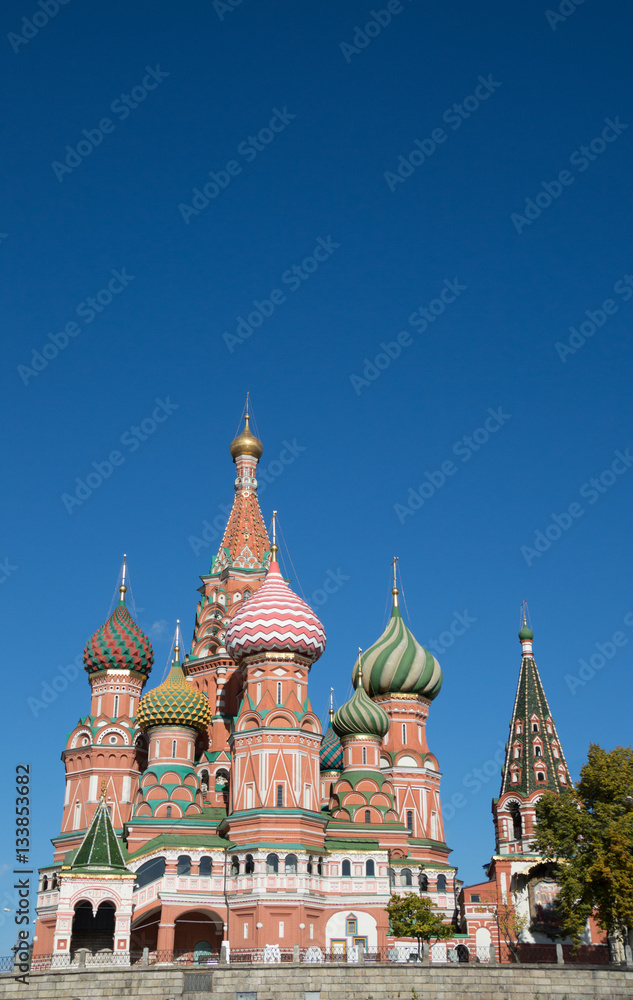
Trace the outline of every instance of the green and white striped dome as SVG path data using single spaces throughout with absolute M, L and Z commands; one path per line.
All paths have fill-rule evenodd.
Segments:
M 363 687 L 370 696 L 404 693 L 418 694 L 432 701 L 440 691 L 443 678 L 441 667 L 435 657 L 420 645 L 403 622 L 398 604 L 398 590 L 394 587 L 393 591 L 394 601 L 391 617 L 385 630 L 378 640 L 361 655 Z M 357 663 L 351 676 L 355 685 L 358 673 L 358 664 Z
M 332 728 L 339 738 L 354 735 L 377 737 L 381 739 L 386 735 L 390 725 L 389 717 L 385 711 L 371 700 L 363 686 L 355 682 L 356 688 L 351 699 L 347 702 L 335 713 L 332 724 Z

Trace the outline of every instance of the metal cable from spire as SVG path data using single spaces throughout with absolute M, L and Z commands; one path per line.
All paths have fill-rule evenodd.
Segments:
M 293 582 L 296 581 L 304 601 L 308 603 L 300 581 L 292 560 L 288 546 L 280 524 L 277 517 L 276 523 L 279 525 L 279 531 L 291 565 L 294 576 L 293 577 Z

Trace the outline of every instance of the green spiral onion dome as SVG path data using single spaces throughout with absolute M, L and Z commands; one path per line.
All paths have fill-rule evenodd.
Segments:
M 377 737 L 381 739 L 386 735 L 390 725 L 389 717 L 382 707 L 374 703 L 368 695 L 361 683 L 357 683 L 352 698 L 347 702 L 335 713 L 332 725 L 333 730 L 341 739 L 347 736 L 356 735 L 361 735 Z
M 207 698 L 188 683 L 178 658 L 178 649 L 176 649 L 176 658 L 173 662 L 169 675 L 161 685 L 146 694 L 140 699 L 136 719 L 137 725 L 144 731 L 155 726 L 181 725 L 203 732 L 207 727 L 211 718 L 211 707 Z
M 378 640 L 363 653 L 361 657 L 363 687 L 371 697 L 384 694 L 412 693 L 433 700 L 440 691 L 443 678 L 441 667 L 435 657 L 418 643 L 403 621 L 398 604 L 398 590 L 394 587 L 392 591 L 394 599 L 391 617 L 385 630 Z M 357 663 L 351 676 L 355 684 L 358 673 Z
M 125 585 L 119 588 L 120 601 L 109 619 L 95 632 L 86 645 L 83 657 L 85 668 L 89 673 L 107 669 L 119 669 L 136 671 L 147 677 L 151 670 L 154 659 L 154 655 L 151 643 L 130 615 L 125 603 Z
M 320 771 L 342 770 L 343 766 L 343 750 L 339 739 L 332 727 L 331 722 L 323 738 L 320 751 Z

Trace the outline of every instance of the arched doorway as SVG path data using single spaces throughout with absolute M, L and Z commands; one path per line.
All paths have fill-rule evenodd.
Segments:
M 107 900 L 100 903 L 96 913 L 93 913 L 92 904 L 85 899 L 75 904 L 71 940 L 71 960 L 79 949 L 87 949 L 94 955 L 102 951 L 112 952 L 114 948 L 115 916 L 116 908 L 113 902 Z
M 196 952 L 204 953 L 205 959 L 218 958 L 223 937 L 224 925 L 222 918 L 216 913 L 212 911 L 207 912 L 203 910 L 188 910 L 178 915 L 175 920 L 174 947 L 175 956 L 185 956 L 194 961 Z
M 131 931 L 130 946 L 130 951 L 140 952 L 147 946 L 150 952 L 155 952 L 157 948 L 158 928 L 160 923 L 161 909 L 155 909 L 142 915 L 133 923 Z

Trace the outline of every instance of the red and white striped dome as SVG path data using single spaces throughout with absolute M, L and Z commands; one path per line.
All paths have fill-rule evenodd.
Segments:
M 281 575 L 277 561 L 272 561 L 264 583 L 245 601 L 232 618 L 226 633 L 226 648 L 232 658 L 237 661 L 256 653 L 278 651 L 298 653 L 314 662 L 322 655 L 326 644 L 326 636 L 321 622 L 309 606 L 292 591 Z

